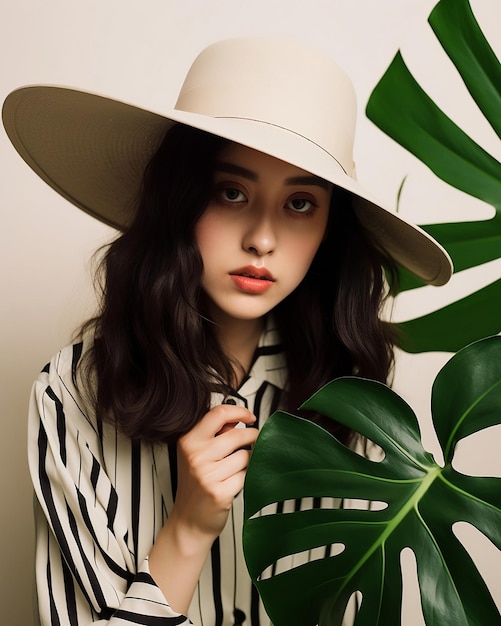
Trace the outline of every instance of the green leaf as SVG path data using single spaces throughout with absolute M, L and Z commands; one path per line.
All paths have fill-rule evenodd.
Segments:
M 468 90 L 499 138 L 501 138 L 501 93 L 500 89 L 501 81 L 501 67 L 494 52 L 484 36 L 475 18 L 468 2 L 464 0 L 443 0 L 436 5 L 430 16 L 429 22 L 444 49 L 458 70 Z
M 381 129 L 430 168 L 432 172 L 446 183 L 493 206 L 497 212 L 492 219 L 475 222 L 463 222 L 427 225 L 422 227 L 443 245 L 452 257 L 456 273 L 501 257 L 501 164 L 474 141 L 437 106 L 412 76 L 401 55 L 397 53 L 389 67 L 373 91 L 367 105 L 367 116 Z M 477 106 L 497 135 L 501 137 L 501 65 L 483 34 L 467 0 L 441 0 L 430 14 L 429 22 L 440 43 L 452 62 Z M 412 320 L 404 326 L 408 338 L 401 347 L 406 350 L 416 352 L 436 350 L 457 350 L 470 342 L 501 331 L 501 316 L 496 308 L 498 322 L 493 321 L 492 302 L 486 296 L 488 289 L 499 297 L 499 286 L 488 287 L 455 306 L 446 307 L 436 314 Z M 423 286 L 422 282 L 403 269 L 400 275 L 400 292 Z M 448 341 L 443 341 L 442 328 L 447 328 Z
M 466 297 L 420 318 L 414 319 L 396 324 L 400 334 L 400 347 L 410 353 L 433 351 L 455 352 L 461 349 L 465 343 L 471 343 L 487 336 L 498 334 L 501 330 L 501 279 Z
M 366 110 L 367 116 L 385 132 L 420 159 L 440 178 L 453 186 L 494 206 L 500 204 L 501 178 L 501 164 L 468 136 L 439 108 L 414 79 L 399 51 L 370 96 Z
M 432 391 L 432 413 L 441 417 L 434 423 L 444 455 L 445 463 L 451 463 L 454 450 L 459 440 L 479 430 L 499 423 L 500 417 L 497 413 L 501 407 L 501 362 L 500 353 L 501 337 L 496 337 L 489 340 L 480 341 L 473 347 L 459 352 L 437 376 Z M 451 394 L 450 389 L 454 389 L 455 393 Z
M 351 427 L 381 447 L 385 457 L 377 463 L 350 450 L 314 423 L 280 411 L 271 416 L 258 437 L 247 473 L 245 488 L 244 550 L 248 568 L 274 625 L 340 626 L 350 595 L 360 591 L 363 599 L 355 621 L 356 626 L 399 626 L 402 597 L 401 551 L 408 546 L 415 552 L 423 613 L 427 626 L 493 626 L 501 623 L 498 610 L 473 561 L 451 529 L 455 522 L 464 521 L 474 525 L 501 550 L 501 478 L 465 476 L 455 471 L 451 463 L 458 440 L 483 428 L 501 422 L 501 337 L 493 337 L 464 348 L 447 363 L 437 377 L 433 389 L 432 415 L 447 464 L 441 468 L 422 447 L 417 419 L 409 406 L 385 385 L 357 378 L 340 378 L 324 386 L 303 406 Z M 354 499 L 387 504 L 386 508 L 375 510 L 317 506 L 304 511 L 289 505 L 306 497 L 320 503 L 322 498 Z M 273 568 L 285 558 L 321 548 L 323 557 L 283 571 L 283 565 L 274 573 Z M 328 557 L 329 546 L 343 546 L 341 553 Z

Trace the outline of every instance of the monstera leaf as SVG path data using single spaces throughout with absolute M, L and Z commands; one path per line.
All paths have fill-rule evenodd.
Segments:
M 428 225 L 422 226 L 445 247 L 453 259 L 456 273 L 501 257 L 501 164 L 458 127 L 433 101 L 415 80 L 405 63 L 402 54 L 398 53 L 372 93 L 366 108 L 367 116 L 383 131 L 418 158 L 446 183 L 493 206 L 496 211 L 495 217 L 488 220 Z M 497 136 L 501 138 L 501 64 L 484 36 L 467 0 L 441 0 L 430 14 L 429 22 L 440 43 L 454 65 L 475 103 Z M 434 350 L 455 352 L 472 341 L 501 332 L 501 279 L 470 295 L 431 314 L 399 324 L 403 336 L 402 347 L 408 352 L 422 352 Z M 417 288 L 423 284 L 402 269 L 400 291 Z
M 247 473 L 245 494 L 244 549 L 248 567 L 274 626 L 336 626 L 341 624 L 346 604 L 353 593 L 360 592 L 362 600 L 355 622 L 356 626 L 387 626 L 400 624 L 402 589 L 400 553 L 407 546 L 415 553 L 423 613 L 427 626 L 499 626 L 501 617 L 484 582 L 469 555 L 453 532 L 453 523 L 461 521 L 473 524 L 501 550 L 501 478 L 462 475 L 451 466 L 457 444 L 462 438 L 501 421 L 501 337 L 492 337 L 466 347 L 446 364 L 435 380 L 432 397 L 433 420 L 446 462 L 442 468 L 422 447 L 417 420 L 410 407 L 385 385 L 357 378 L 340 378 L 323 387 L 304 406 L 355 429 L 382 448 L 385 459 L 374 462 L 345 447 L 318 425 L 279 411 L 269 418 L 258 437 Z M 379 502 L 377 510 L 335 507 L 300 510 L 289 503 L 306 498 L 325 503 L 324 497 Z M 321 557 L 283 572 L 283 566 L 273 570 L 284 557 L 321 549 Z M 329 546 L 338 547 L 336 555 L 329 556 Z

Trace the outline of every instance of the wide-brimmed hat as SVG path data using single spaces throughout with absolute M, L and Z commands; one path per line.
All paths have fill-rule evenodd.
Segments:
M 428 283 L 440 285 L 448 281 L 452 272 L 451 259 L 441 246 L 425 232 L 386 209 L 366 192 L 354 178 L 353 148 L 356 112 L 356 99 L 351 81 L 332 59 L 292 41 L 261 38 L 227 39 L 211 45 L 201 52 L 191 66 L 174 107 L 154 112 L 99 95 L 56 86 L 30 86 L 21 88 L 8 95 L 3 107 L 3 122 L 9 138 L 21 156 L 40 177 L 69 201 L 107 224 L 124 230 L 130 220 L 145 167 L 169 128 L 175 123 L 182 123 L 258 150 L 303 169 L 351 192 L 357 217 L 365 229 L 396 261 Z

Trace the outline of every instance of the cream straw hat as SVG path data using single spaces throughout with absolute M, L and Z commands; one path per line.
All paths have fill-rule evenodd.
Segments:
M 3 122 L 9 138 L 21 156 L 42 179 L 75 205 L 104 222 L 121 229 L 126 228 L 146 164 L 159 145 L 167 129 L 177 122 L 203 130 L 255 149 L 290 163 L 351 192 L 358 220 L 393 258 L 428 283 L 440 285 L 448 281 L 452 272 L 450 257 L 428 234 L 384 208 L 363 189 L 354 178 L 353 150 L 356 110 L 355 94 L 350 80 L 331 59 L 294 42 L 262 38 L 225 39 L 204 49 L 191 66 L 174 108 L 167 106 L 160 112 L 152 112 L 105 97 L 71 89 L 49 86 L 30 86 L 16 90 L 7 97 L 3 109 Z

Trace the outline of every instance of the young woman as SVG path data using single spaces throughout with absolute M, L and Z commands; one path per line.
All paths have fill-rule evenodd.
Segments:
M 442 285 L 451 276 L 450 260 L 441 248 L 422 231 L 375 204 L 353 178 L 354 96 L 350 81 L 331 60 L 291 42 L 256 39 L 222 41 L 204 50 L 191 67 L 175 108 L 160 115 L 91 94 L 53 87 L 29 87 L 11 93 L 4 106 L 4 125 L 17 150 L 40 176 L 77 206 L 124 231 L 108 246 L 102 265 L 102 301 L 97 317 L 84 325 L 79 342 L 60 351 L 42 371 L 34 387 L 29 417 L 29 459 L 36 495 L 37 548 L 36 565 L 39 612 L 42 625 L 137 624 L 270 624 L 246 573 L 241 541 L 243 484 L 251 448 L 264 421 L 278 406 L 294 410 L 325 382 L 350 373 L 386 382 L 392 364 L 393 334 L 378 315 L 386 293 L 384 272 L 394 275 L 400 263 L 429 283 Z M 353 446 L 353 433 L 331 425 L 334 435 Z

